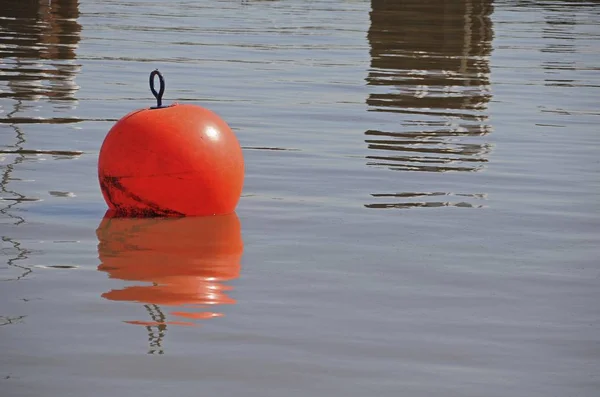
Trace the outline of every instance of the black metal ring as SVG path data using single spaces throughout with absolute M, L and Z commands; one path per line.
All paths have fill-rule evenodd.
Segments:
M 150 89 L 157 101 L 157 106 L 152 108 L 153 109 L 162 108 L 162 97 L 164 93 L 165 87 L 165 82 L 163 77 L 161 73 L 156 69 L 150 73 L 149 81 L 150 85 Z M 154 77 L 158 75 L 160 84 L 160 88 L 158 92 L 154 89 Z

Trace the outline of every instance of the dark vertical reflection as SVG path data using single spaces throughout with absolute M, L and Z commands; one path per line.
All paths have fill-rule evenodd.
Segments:
M 236 213 L 223 216 L 174 218 L 111 218 L 109 214 L 102 221 L 97 230 L 99 258 L 101 262 L 97 269 L 108 274 L 110 278 L 139 283 L 143 285 L 130 285 L 103 293 L 102 298 L 120 302 L 136 302 L 144 306 L 145 318 L 126 321 L 146 328 L 149 342 L 149 354 L 164 354 L 163 342 L 169 325 L 196 325 L 194 321 L 223 316 L 216 308 L 225 304 L 234 304 L 235 300 L 228 296 L 229 287 L 224 282 L 239 278 L 243 246 L 240 223 Z M 169 307 L 177 307 L 177 309 L 164 309 Z
M 493 8 L 491 0 L 476 0 L 454 1 L 450 0 L 400 1 L 372 0 L 371 24 L 368 35 L 371 51 L 371 66 L 367 79 L 371 92 L 366 100 L 370 111 L 381 112 L 382 127 L 366 131 L 366 142 L 372 153 L 367 156 L 367 164 L 392 170 L 425 172 L 478 171 L 485 165 L 490 148 L 482 137 L 491 131 L 487 113 L 487 106 L 491 99 L 489 58 L 493 33 L 490 17 Z M 398 204 L 400 206 L 429 206 L 411 202 Z M 420 198 L 423 194 L 429 198 L 431 193 L 411 193 Z M 435 206 L 445 205 L 445 201 L 431 203 Z M 447 192 L 432 193 L 438 196 L 451 194 Z M 379 208 L 378 203 L 367 207 Z
M 577 21 L 576 9 L 563 4 L 559 6 L 550 7 L 545 13 L 544 18 L 545 24 L 542 30 L 542 36 L 545 40 L 546 45 L 541 51 L 545 53 L 558 54 L 541 63 L 546 75 L 545 82 L 547 86 L 558 86 L 569 87 L 578 86 L 577 81 L 573 79 L 575 73 L 570 73 L 570 78 L 566 80 L 563 76 L 565 70 L 572 71 L 577 69 L 576 58 L 574 55 L 577 51 L 575 38 L 576 34 L 575 29 Z
M 0 11 L 0 58 L 5 58 L 0 65 L 0 81 L 5 82 L 11 90 L 1 92 L 0 97 L 11 97 L 16 99 L 35 100 L 45 97 L 54 100 L 75 100 L 75 94 L 78 88 L 75 82 L 75 77 L 81 67 L 72 61 L 76 58 L 75 50 L 80 39 L 81 26 L 77 21 L 79 14 L 79 2 L 75 0 L 25 0 L 2 0 Z
M 25 155 L 16 153 L 12 158 L 0 152 L 0 161 L 7 163 L 0 167 L 1 176 L 0 179 L 0 213 L 4 219 L 0 222 L 6 222 L 16 226 L 25 223 L 25 219 L 20 215 L 13 213 L 12 209 L 21 202 L 34 200 L 15 190 L 9 186 L 10 182 L 14 180 L 13 173 L 14 169 L 25 160 Z M 6 262 L 9 268 L 17 270 L 18 274 L 15 276 L 1 277 L 0 280 L 6 281 L 13 280 L 19 280 L 27 276 L 32 272 L 31 268 L 20 263 L 28 258 L 29 252 L 20 242 L 9 235 L 2 233 L 0 239 L 5 243 L 10 244 L 10 252 L 6 252 L 8 258 Z M 14 145 L 10 145 L 20 151 L 25 140 L 22 130 L 16 124 L 13 128 L 15 132 Z

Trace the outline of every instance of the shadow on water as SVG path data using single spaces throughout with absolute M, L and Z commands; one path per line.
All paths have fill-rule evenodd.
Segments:
M 491 99 L 489 59 L 493 34 L 490 16 L 493 9 L 491 0 L 468 0 L 461 2 L 444 0 L 395 2 L 382 0 L 372 0 L 371 24 L 367 35 L 371 50 L 371 67 L 366 81 L 371 90 L 367 99 L 368 111 L 382 113 L 381 120 L 392 127 L 365 131 L 366 143 L 373 153 L 367 156 L 367 165 L 397 171 L 436 172 L 477 172 L 485 166 L 491 146 L 482 140 L 492 129 L 488 121 L 487 106 Z M 444 201 L 434 203 L 416 202 L 393 204 L 367 204 L 368 208 L 384 208 L 435 207 L 454 204 Z M 453 196 L 450 192 L 433 193 L 383 193 L 371 195 L 375 197 L 408 197 Z M 479 207 L 459 202 L 458 206 Z M 470 197 L 480 197 L 479 193 Z
M 75 50 L 80 39 L 81 26 L 77 21 L 79 14 L 79 3 L 75 0 L 33 1 L 3 0 L 0 10 L 0 93 L 0 108 L 13 109 L 0 117 L 0 128 L 12 129 L 15 137 L 13 143 L 1 142 L 2 146 L 12 149 L 0 151 L 0 155 L 2 159 L 0 187 L 0 212 L 10 224 L 17 226 L 26 222 L 22 216 L 15 214 L 14 208 L 22 202 L 39 200 L 36 198 L 28 197 L 9 185 L 19 179 L 13 175 L 20 164 L 27 160 L 27 156 L 39 154 L 23 149 L 26 142 L 26 133 L 21 125 L 25 123 L 39 123 L 40 119 L 20 116 L 35 106 L 29 103 L 44 100 L 54 103 L 76 103 L 75 93 L 78 89 L 74 79 L 81 67 L 72 61 L 76 58 Z M 20 279 L 28 275 L 33 270 L 17 262 L 27 259 L 28 251 L 21 243 L 3 233 L 1 240 L 11 246 L 4 250 L 10 258 L 6 261 L 11 268 L 19 267 L 21 274 L 15 278 L 10 277 L 9 280 Z M 51 123 L 52 119 L 42 121 Z
M 544 15 L 544 26 L 542 33 L 545 45 L 541 52 L 551 55 L 541 63 L 545 75 L 544 82 L 546 86 L 568 87 L 600 87 L 597 83 L 597 79 L 589 79 L 589 75 L 579 79 L 578 75 L 572 71 L 583 72 L 600 70 L 598 64 L 587 67 L 581 61 L 579 54 L 582 50 L 582 40 L 589 39 L 590 34 L 584 34 L 576 28 L 581 21 L 581 15 L 584 13 L 597 20 L 600 16 L 597 4 L 581 1 L 573 1 L 573 2 L 550 5 L 551 4 L 541 5 L 546 7 Z
M 101 263 L 97 269 L 107 273 L 110 278 L 148 284 L 144 285 L 130 285 L 120 289 L 113 289 L 103 294 L 103 298 L 114 301 L 137 302 L 144 308 L 146 318 L 126 321 L 130 324 L 140 325 L 146 328 L 150 345 L 148 354 L 163 354 L 163 340 L 166 335 L 168 325 L 198 325 L 193 320 L 214 318 L 224 315 L 212 308 L 218 305 L 234 304 L 235 300 L 226 295 L 230 288 L 222 282 L 239 278 L 243 245 L 239 219 L 235 213 L 223 216 L 172 218 L 112 218 L 107 214 L 97 229 L 99 259 Z M 176 307 L 179 309 L 166 311 L 164 307 Z

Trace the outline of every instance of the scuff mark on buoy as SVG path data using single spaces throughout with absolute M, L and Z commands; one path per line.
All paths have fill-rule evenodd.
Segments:
M 138 217 L 174 216 L 182 217 L 186 215 L 174 210 L 162 207 L 157 204 L 142 198 L 132 192 L 121 183 L 120 177 L 108 176 L 104 176 L 101 181 L 101 186 L 106 195 L 108 200 L 115 206 L 115 212 L 119 215 Z M 138 203 L 142 204 L 148 208 L 129 207 L 119 206 L 113 199 L 111 192 L 111 188 L 117 190 Z

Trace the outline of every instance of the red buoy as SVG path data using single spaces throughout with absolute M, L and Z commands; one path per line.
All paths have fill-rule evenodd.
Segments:
M 228 214 L 234 211 L 242 191 L 244 175 L 244 162 L 241 148 L 236 137 L 227 124 L 215 113 L 199 106 L 187 104 L 175 104 L 168 106 L 160 106 L 164 89 L 164 80 L 156 69 L 150 76 L 150 87 L 158 102 L 157 107 L 136 110 L 125 116 L 112 127 L 105 139 L 99 154 L 98 173 L 101 189 L 105 200 L 111 210 L 122 216 L 183 216 Z M 154 78 L 157 74 L 161 84 L 159 94 L 154 89 Z

